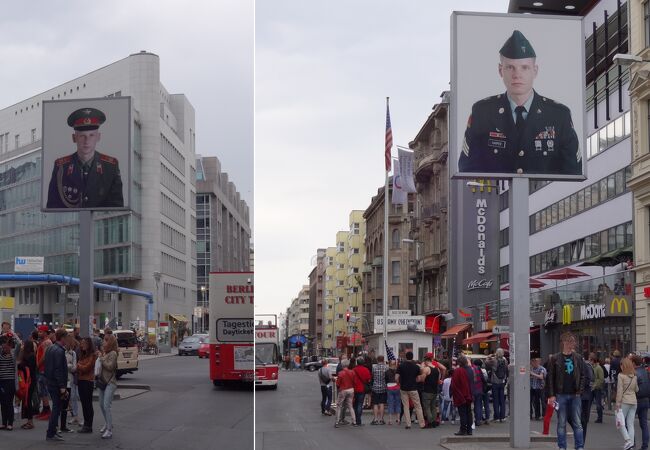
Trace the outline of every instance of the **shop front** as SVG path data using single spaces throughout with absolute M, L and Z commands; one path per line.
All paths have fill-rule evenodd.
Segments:
M 577 336 L 576 351 L 585 356 L 594 351 L 599 359 L 609 356 L 615 350 L 619 350 L 623 355 L 635 350 L 633 327 L 633 319 L 634 305 L 631 295 L 606 294 L 592 303 L 558 305 L 551 309 L 544 311 L 544 318 L 540 337 L 541 357 L 545 358 L 550 354 L 560 351 L 560 335 L 568 330 Z

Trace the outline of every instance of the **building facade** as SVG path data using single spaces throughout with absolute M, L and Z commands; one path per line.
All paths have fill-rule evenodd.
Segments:
M 234 183 L 229 180 L 228 174 L 221 171 L 221 164 L 217 157 L 203 157 L 199 155 L 196 160 L 196 228 L 197 290 L 196 306 L 201 309 L 198 313 L 205 315 L 209 306 L 209 290 L 205 289 L 209 286 L 209 272 L 244 272 L 253 271 L 250 265 L 252 251 L 250 246 L 251 234 L 249 219 L 249 208 L 238 192 Z
M 183 94 L 170 94 L 160 82 L 159 56 L 142 51 L 0 110 L 0 179 L 0 194 L 0 272 L 13 273 L 15 256 L 45 256 L 45 272 L 78 276 L 79 225 L 77 213 L 45 213 L 40 212 L 42 144 L 42 101 L 128 96 L 132 98 L 132 153 L 131 212 L 94 213 L 95 280 L 154 293 L 161 320 L 171 322 L 173 335 L 189 322 L 196 297 L 195 176 L 195 128 L 194 109 Z M 68 322 L 74 319 L 76 305 L 66 297 L 77 288 L 68 285 L 63 292 L 59 286 L 36 283 L 3 282 L 0 286 L 3 295 L 15 297 L 16 317 L 32 317 L 49 322 Z M 147 306 L 142 298 L 121 294 L 116 300 L 116 319 L 125 326 L 153 318 L 152 305 Z M 96 325 L 101 326 L 114 316 L 107 292 L 95 290 L 94 307 Z
M 315 354 L 322 354 L 323 345 L 323 311 L 325 264 L 325 249 L 318 249 L 315 259 L 316 264 L 310 273 L 309 278 L 309 333 L 311 346 L 309 350 Z

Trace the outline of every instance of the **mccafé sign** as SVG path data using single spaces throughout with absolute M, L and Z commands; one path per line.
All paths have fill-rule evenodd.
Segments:
M 597 303 L 582 305 L 566 305 L 562 306 L 562 325 L 569 325 L 573 322 L 587 320 L 591 320 L 612 317 L 630 317 L 632 314 L 632 301 L 630 296 L 623 296 L 611 295 L 604 298 L 601 303 Z

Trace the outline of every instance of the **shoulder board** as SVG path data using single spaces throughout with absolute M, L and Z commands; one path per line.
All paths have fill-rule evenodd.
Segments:
M 107 155 L 102 154 L 100 155 L 100 159 L 102 162 L 106 162 L 112 164 L 117 165 L 118 163 L 117 159 Z
M 557 107 L 561 109 L 569 110 L 569 108 L 563 104 L 556 101 L 547 97 L 541 97 L 542 103 L 548 106 L 552 106 Z
M 55 165 L 61 165 L 66 164 L 72 161 L 72 156 L 65 156 L 67 157 L 62 157 L 55 160 Z

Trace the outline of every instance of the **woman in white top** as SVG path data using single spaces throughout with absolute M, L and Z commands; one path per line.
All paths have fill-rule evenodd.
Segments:
M 624 450 L 628 450 L 634 447 L 634 439 L 635 435 L 634 422 L 636 412 L 637 404 L 636 392 L 638 392 L 638 386 L 633 363 L 628 357 L 621 360 L 621 371 L 618 375 L 616 398 L 616 406 L 617 416 L 621 410 L 625 421 L 620 427 L 620 431 L 625 441 Z
M 451 415 L 451 423 L 455 425 L 455 421 L 457 413 L 457 409 L 453 404 L 450 387 L 451 387 L 451 376 L 454 370 L 450 370 L 447 374 L 443 382 L 442 387 L 442 397 L 443 401 L 441 415 L 441 424 L 450 419 L 450 413 Z

